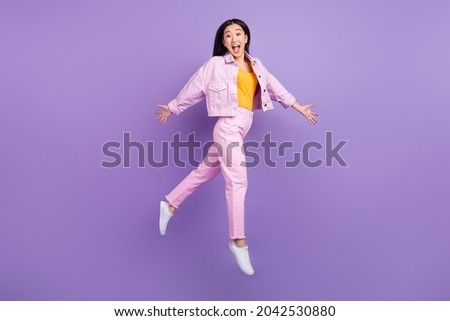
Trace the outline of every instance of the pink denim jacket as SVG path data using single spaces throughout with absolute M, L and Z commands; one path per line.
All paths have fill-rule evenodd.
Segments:
M 206 98 L 207 111 L 209 116 L 235 116 L 238 108 L 237 87 L 237 82 L 238 66 L 231 54 L 228 53 L 223 56 L 215 56 L 211 58 L 201 67 L 196 72 L 189 80 L 179 93 L 176 98 L 168 103 L 168 107 L 174 114 L 178 115 L 186 109 Z M 252 57 L 246 53 L 246 56 L 252 64 L 253 69 L 257 77 L 259 84 L 253 102 L 253 109 L 261 109 L 265 111 L 273 109 L 272 100 L 280 102 L 284 108 L 288 108 L 296 101 L 295 97 L 286 90 L 281 84 L 263 65 L 259 59 Z

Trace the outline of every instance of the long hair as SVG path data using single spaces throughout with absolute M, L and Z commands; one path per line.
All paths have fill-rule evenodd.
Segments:
M 236 24 L 239 25 L 247 36 L 247 42 L 245 45 L 245 50 L 248 54 L 249 53 L 250 39 L 251 39 L 250 32 L 249 28 L 245 22 L 239 19 L 230 19 L 221 24 L 216 33 L 214 44 L 213 52 L 213 56 L 221 56 L 225 55 L 228 51 L 228 50 L 223 44 L 223 34 L 226 27 L 232 24 Z

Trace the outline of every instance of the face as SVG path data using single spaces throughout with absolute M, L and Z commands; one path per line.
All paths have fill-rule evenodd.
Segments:
M 240 58 L 244 56 L 245 50 L 245 45 L 247 42 L 247 36 L 244 32 L 241 26 L 237 24 L 231 24 L 225 28 L 223 36 L 223 44 L 234 57 L 235 58 Z

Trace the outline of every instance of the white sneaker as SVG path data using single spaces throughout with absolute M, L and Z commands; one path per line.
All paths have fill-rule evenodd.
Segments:
M 161 201 L 160 204 L 160 216 L 159 223 L 160 233 L 163 237 L 166 233 L 166 231 L 169 220 L 171 219 L 173 215 L 169 210 L 169 205 L 167 202 L 163 201 Z
M 250 259 L 247 245 L 243 247 L 238 247 L 232 239 L 229 243 L 229 247 L 239 267 L 242 271 L 244 273 L 250 276 L 254 274 L 254 270 L 250 261 Z

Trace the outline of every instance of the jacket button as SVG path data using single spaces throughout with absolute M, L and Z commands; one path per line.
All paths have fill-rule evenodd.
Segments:
M 266 89 L 264 89 L 263 92 L 266 92 Z
M 261 78 L 261 75 L 258 75 L 259 78 Z
M 265 103 L 264 106 L 265 108 L 267 105 L 267 103 Z

